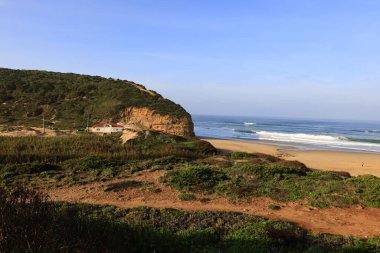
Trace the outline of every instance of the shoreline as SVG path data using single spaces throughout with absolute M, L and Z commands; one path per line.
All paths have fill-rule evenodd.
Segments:
M 285 146 L 269 143 L 258 142 L 254 141 L 236 140 L 201 137 L 199 137 L 213 144 L 217 149 L 231 151 L 238 151 L 254 153 L 255 152 L 263 153 L 275 156 L 287 160 L 297 160 L 303 163 L 310 168 L 319 170 L 344 171 L 348 172 L 353 176 L 363 175 L 368 174 L 380 177 L 380 154 L 376 153 L 364 153 L 336 150 L 301 150 L 296 147 L 289 145 Z
M 279 147 L 279 149 L 283 148 L 284 150 L 305 151 L 320 151 L 343 152 L 347 153 L 368 154 L 375 154 L 380 155 L 380 150 L 379 152 L 375 151 L 355 149 L 341 148 L 333 148 L 327 147 L 323 148 L 322 146 L 316 146 L 309 144 L 302 144 L 290 142 L 273 141 L 269 140 L 255 139 L 246 139 L 242 138 L 238 139 L 230 138 L 212 137 L 204 136 L 196 136 L 196 137 L 204 140 L 208 139 L 213 140 L 221 140 L 241 142 L 253 143 L 266 145 Z

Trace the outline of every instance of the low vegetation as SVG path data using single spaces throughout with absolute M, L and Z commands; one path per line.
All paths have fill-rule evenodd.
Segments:
M 0 252 L 378 252 L 380 248 L 380 238 L 374 238 L 365 240 L 328 235 L 313 235 L 296 224 L 235 213 L 215 212 L 188 212 L 171 209 L 140 208 L 124 209 L 108 206 L 77 205 L 49 202 L 47 197 L 34 190 L 100 182 L 100 190 L 122 196 L 122 191 L 132 189 L 159 194 L 165 186 L 135 178 L 134 174 L 143 175 L 142 171 L 151 172 L 162 170 L 161 182 L 177 191 L 178 200 L 207 202 L 216 197 L 226 197 L 233 201 L 247 201 L 256 196 L 267 197 L 279 202 L 302 201 L 316 207 L 345 207 L 356 205 L 380 208 L 380 178 L 371 175 L 352 177 L 346 172 L 315 171 L 298 162 L 286 161 L 264 154 L 231 153 L 215 155 L 216 151 L 209 143 L 154 133 L 143 139 L 125 144 L 121 143 L 118 135 L 101 136 L 83 135 L 50 138 L 36 137 L 0 137 Z M 281 204 L 267 206 L 274 211 L 281 209 Z M 17 187 L 24 184 L 28 189 Z
M 183 193 L 181 193 L 178 197 L 179 200 L 184 201 L 195 201 L 197 199 L 195 195 L 191 194 Z
M 378 208 L 380 207 L 380 178 L 373 176 L 365 176 L 351 177 L 346 173 L 318 171 L 313 171 L 296 162 L 285 162 L 281 161 L 273 162 L 263 161 L 258 164 L 256 160 L 252 162 L 248 161 L 241 163 L 226 168 L 222 167 L 205 165 L 199 166 L 189 166 L 177 169 L 167 172 L 163 180 L 167 184 L 180 191 L 187 192 L 215 193 L 221 195 L 225 195 L 235 200 L 245 200 L 251 197 L 260 196 L 268 197 L 276 201 L 285 202 L 301 200 L 306 199 L 310 205 L 317 207 L 347 207 L 358 204 L 360 205 Z
M 228 179 L 226 173 L 221 170 L 214 168 L 206 166 L 192 166 L 183 169 L 179 169 L 170 171 L 166 174 L 167 183 L 179 190 L 194 191 L 208 191 L 213 190 L 215 186 L 219 184 L 220 182 Z
M 132 174 L 142 170 L 152 170 L 171 169 L 181 164 L 207 156 L 207 150 L 194 148 L 198 145 L 202 147 L 201 140 L 189 140 L 173 136 L 155 133 L 148 136 L 140 142 L 136 141 L 126 144 L 122 144 L 118 135 L 98 136 L 89 134 L 73 136 L 66 136 L 50 138 L 34 137 L 0 137 L 0 184 L 7 185 L 28 184 L 39 187 L 46 186 L 60 186 L 69 184 L 83 184 L 95 181 L 103 181 Z M 192 147 L 188 147 L 189 143 L 194 143 Z
M 217 156 L 213 155 L 216 151 L 209 143 L 197 140 L 190 140 L 158 133 L 154 133 L 141 140 L 125 144 L 121 143 L 118 135 L 101 136 L 91 135 L 82 135 L 50 138 L 30 137 L 0 137 L 0 184 L 8 186 L 22 184 L 26 184 L 35 187 L 53 187 L 76 184 L 84 184 L 96 181 L 105 181 L 116 178 L 122 178 L 143 170 L 167 170 L 163 182 L 184 193 L 191 194 L 195 193 L 214 194 L 226 196 L 235 201 L 244 200 L 257 196 L 263 196 L 282 202 L 305 200 L 311 205 L 317 207 L 346 207 L 354 205 L 359 205 L 380 208 L 380 179 L 374 176 L 368 176 L 351 177 L 348 173 L 338 172 L 314 171 L 309 169 L 302 163 L 282 160 L 275 157 L 262 154 L 250 154 L 238 152 L 227 155 Z
M 150 158 L 158 158 L 170 155 L 181 157 L 196 158 L 208 151 L 201 148 L 205 145 L 209 146 L 210 144 L 200 140 L 187 140 L 179 137 L 167 135 L 159 133 L 155 133 L 144 138 L 143 140 L 122 144 L 118 134 L 103 136 L 88 134 L 56 137 L 52 138 L 26 137 L 0 137 L 0 163 L 14 163 L 41 162 L 56 163 L 75 158 L 90 157 L 101 157 L 109 159 L 130 160 L 134 160 Z M 184 143 L 188 144 L 192 142 L 193 146 L 184 145 Z M 193 148 L 199 146 L 200 148 Z
M 259 217 L 234 213 L 205 211 L 201 212 L 188 212 L 171 209 L 140 208 L 120 209 L 110 206 L 77 205 L 62 203 L 51 203 L 45 196 L 38 192 L 21 188 L 15 188 L 11 191 L 0 187 L 0 252 L 7 252 L 179 252 L 351 252 L 377 252 L 380 248 L 380 238 L 374 238 L 365 240 L 328 235 L 311 235 L 305 230 L 295 224 L 283 221 L 263 219 Z

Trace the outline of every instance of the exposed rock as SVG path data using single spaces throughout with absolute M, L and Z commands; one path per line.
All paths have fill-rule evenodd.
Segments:
M 113 119 L 119 123 L 127 125 L 133 127 L 134 129 L 138 128 L 141 130 L 151 130 L 158 131 L 178 136 L 190 137 L 194 137 L 193 123 L 190 115 L 188 116 L 182 116 L 164 115 L 160 114 L 149 108 L 145 107 L 140 108 L 134 107 L 129 107 L 119 114 L 117 118 Z
M 135 131 L 131 130 L 124 130 L 122 135 L 121 138 L 123 143 L 125 143 L 129 141 L 130 140 L 137 138 L 139 135 L 139 133 Z

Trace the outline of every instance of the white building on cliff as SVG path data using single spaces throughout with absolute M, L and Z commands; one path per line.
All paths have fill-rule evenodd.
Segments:
M 89 126 L 89 131 L 95 133 L 112 133 L 121 132 L 123 131 L 125 127 L 121 125 L 115 124 L 97 124 L 90 127 Z

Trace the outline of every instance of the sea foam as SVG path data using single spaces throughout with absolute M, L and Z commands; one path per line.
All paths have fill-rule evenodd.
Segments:
M 380 144 L 372 142 L 357 142 L 353 141 L 346 137 L 342 136 L 317 135 L 310 134 L 296 133 L 282 133 L 278 132 L 258 131 L 256 138 L 260 140 L 267 140 L 272 141 L 293 143 L 306 144 L 326 146 L 337 148 L 359 150 L 366 150 L 371 151 L 367 148 L 380 148 Z

